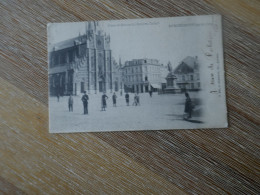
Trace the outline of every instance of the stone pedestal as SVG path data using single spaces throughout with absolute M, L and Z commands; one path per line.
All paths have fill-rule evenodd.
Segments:
M 177 85 L 175 80 L 178 78 L 171 72 L 167 75 L 166 80 L 166 87 L 164 91 L 166 93 L 173 93 L 173 94 L 177 93 L 181 93 L 181 90 Z

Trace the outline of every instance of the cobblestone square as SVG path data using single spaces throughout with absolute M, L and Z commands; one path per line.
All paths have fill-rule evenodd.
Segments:
M 112 93 L 107 93 L 108 98 L 106 111 L 101 111 L 101 95 L 92 94 L 88 94 L 89 98 L 89 102 L 88 106 L 89 114 L 84 116 L 83 111 L 83 104 L 81 100 L 81 96 L 73 96 L 74 102 L 74 108 L 73 112 L 69 112 L 68 107 L 68 97 L 66 96 L 60 97 L 59 103 L 55 97 L 50 97 L 49 101 L 50 115 L 50 130 L 57 132 L 73 132 L 77 131 L 80 132 L 87 131 L 91 132 L 108 130 L 106 131 L 133 130 L 146 130 L 177 129 L 189 129 L 196 128 L 197 123 L 183 120 L 185 98 L 184 94 L 165 94 L 159 95 L 155 92 L 151 98 L 148 93 L 139 94 L 140 98 L 140 106 L 133 106 L 134 94 L 130 94 L 130 106 L 127 106 L 125 101 L 124 94 L 121 96 L 117 93 L 117 106 L 113 108 L 112 97 Z M 201 118 L 195 115 L 192 119 L 199 119 Z M 191 93 L 191 98 L 193 98 L 195 94 Z

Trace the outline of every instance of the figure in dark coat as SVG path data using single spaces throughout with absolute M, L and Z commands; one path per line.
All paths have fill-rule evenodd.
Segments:
M 84 115 L 87 114 L 88 114 L 88 102 L 89 98 L 87 94 L 86 95 L 86 91 L 84 91 L 84 96 L 83 94 L 81 101 L 82 99 L 84 110 Z
M 127 106 L 129 106 L 129 96 L 128 91 L 125 96 L 125 101 L 126 99 Z
M 184 112 L 188 114 L 188 118 L 191 118 L 192 116 L 192 102 L 190 98 L 188 93 L 187 92 L 185 93 L 186 99 L 185 104 L 185 108 Z
M 113 102 L 113 106 L 116 107 L 116 99 L 117 97 L 115 93 L 114 93 L 112 97 Z
M 107 107 L 106 100 L 107 98 L 108 100 L 108 97 L 105 93 L 104 91 L 104 95 L 103 93 L 101 100 L 102 104 L 101 108 L 102 110 L 100 111 L 106 111 L 105 108 Z
M 68 100 L 68 101 L 69 113 L 70 111 L 73 112 L 73 98 L 71 94 Z

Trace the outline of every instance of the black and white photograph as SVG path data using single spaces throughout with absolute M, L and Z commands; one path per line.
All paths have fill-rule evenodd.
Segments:
M 184 129 L 213 128 L 224 128 L 228 125 L 227 118 L 224 71 L 221 15 L 207 15 L 199 16 L 120 20 L 92 21 L 69 23 L 48 23 L 49 105 L 49 132 L 54 133 L 116 131 Z

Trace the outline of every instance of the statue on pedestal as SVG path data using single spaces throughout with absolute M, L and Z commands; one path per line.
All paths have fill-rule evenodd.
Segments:
M 166 78 L 166 85 L 165 92 L 168 93 L 179 93 L 181 92 L 180 88 L 176 85 L 176 81 L 174 81 L 178 78 L 173 74 L 173 69 L 171 63 L 169 62 L 167 66 L 168 68 L 169 73 L 168 74 Z

